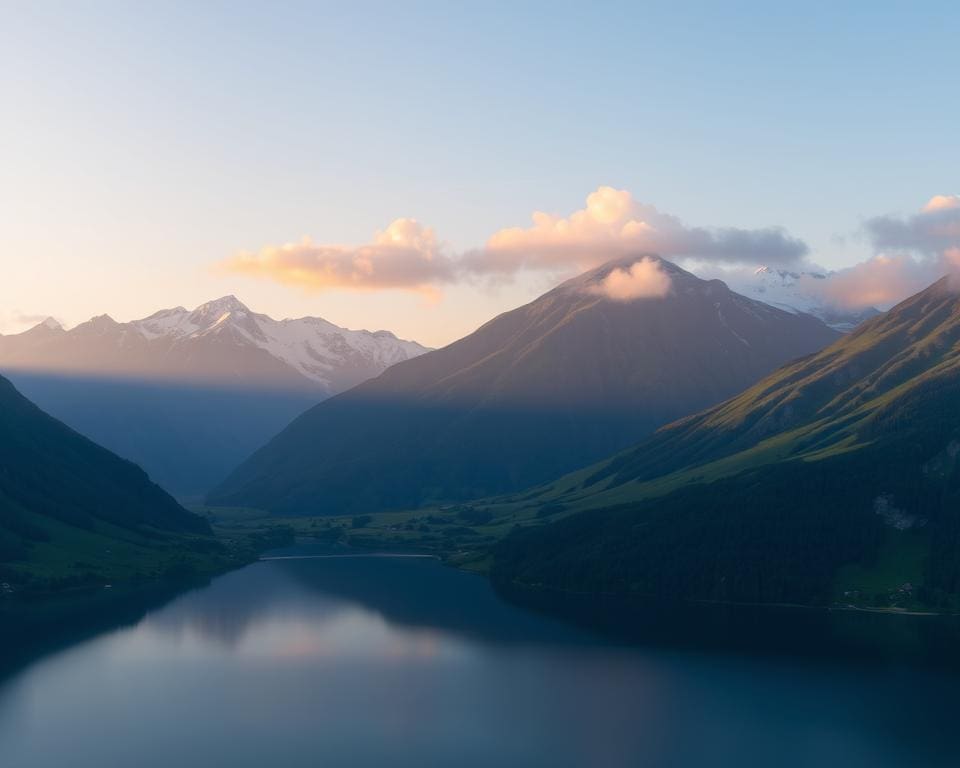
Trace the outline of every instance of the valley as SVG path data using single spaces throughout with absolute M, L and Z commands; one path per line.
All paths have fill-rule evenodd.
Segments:
M 183 2 L 0 0 L 0 487 L 0 768 L 956 768 L 960 637 L 960 147 L 955 135 L 958 3 L 665 3 Z

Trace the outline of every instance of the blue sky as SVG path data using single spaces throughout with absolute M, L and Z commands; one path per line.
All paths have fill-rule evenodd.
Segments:
M 126 320 L 168 305 L 192 305 L 231 291 L 255 308 L 278 316 L 317 314 L 350 326 L 383 327 L 439 344 L 541 291 L 547 276 L 521 273 L 495 287 L 453 284 L 431 298 L 411 291 L 312 291 L 212 268 L 235 254 L 309 237 L 320 243 L 363 244 L 399 217 L 416 218 L 456 252 L 479 247 L 503 227 L 527 226 L 535 209 L 568 216 L 600 185 L 610 185 L 698 227 L 782 227 L 808 244 L 815 262 L 836 269 L 872 255 L 860 228 L 871 216 L 912 214 L 934 195 L 960 192 L 956 45 L 960 8 L 956 3 L 476 3 L 238 3 L 0 2 L 0 168 L 0 331 L 13 330 L 18 317 L 51 313 L 72 323 L 104 311 Z

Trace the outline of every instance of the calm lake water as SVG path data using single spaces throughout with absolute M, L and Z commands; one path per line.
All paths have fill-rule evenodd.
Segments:
M 773 655 L 761 658 L 727 651 L 683 651 L 620 642 L 517 607 L 498 598 L 485 580 L 422 559 L 373 557 L 268 560 L 221 577 L 205 588 L 186 593 L 131 625 L 112 629 L 36 658 L 0 678 L 0 767 L 13 768 L 396 766 L 525 766 L 816 767 L 957 766 L 960 760 L 955 733 L 958 679 L 953 673 L 922 667 Z

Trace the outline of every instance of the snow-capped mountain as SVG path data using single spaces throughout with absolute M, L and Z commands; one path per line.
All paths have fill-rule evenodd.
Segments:
M 308 407 L 379 374 L 392 365 L 428 351 L 422 345 L 396 338 L 392 333 L 346 330 L 319 318 L 278 320 L 253 312 L 231 295 L 190 310 L 180 307 L 161 311 L 141 320 L 121 324 L 103 314 L 67 331 L 52 318 L 21 334 L 0 336 L 0 370 L 28 397 L 59 420 L 116 453 L 141 465 L 152 479 L 182 498 L 196 498 L 208 490 L 231 469 Z
M 836 330 L 848 333 L 865 320 L 881 313 L 875 307 L 858 310 L 849 310 L 836 307 L 823 298 L 822 283 L 830 278 L 829 274 L 803 271 L 799 272 L 760 266 L 746 279 L 735 279 L 729 281 L 733 289 L 745 295 L 789 312 L 810 314 L 817 317 Z
M 348 330 L 316 317 L 278 320 L 251 311 L 235 297 L 228 296 L 204 304 L 191 311 L 181 307 L 162 310 L 146 318 L 121 324 L 104 314 L 67 331 L 51 318 L 24 333 L 0 338 L 0 366 L 9 369 L 26 369 L 34 371 L 108 374 L 155 379 L 312 389 L 328 396 L 377 375 L 391 365 L 429 351 L 415 342 L 402 340 L 387 331 Z

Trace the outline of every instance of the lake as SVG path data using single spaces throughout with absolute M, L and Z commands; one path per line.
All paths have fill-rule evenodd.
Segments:
M 0 766 L 7 768 L 79 768 L 201 766 L 506 766 L 793 767 L 956 766 L 960 757 L 953 730 L 959 677 L 952 671 L 920 664 L 822 655 L 754 654 L 690 644 L 683 651 L 669 643 L 637 643 L 501 600 L 485 580 L 423 558 L 338 556 L 267 560 L 220 577 L 121 626 L 103 629 L 69 646 L 39 651 L 0 679 Z M 883 619 L 911 623 L 910 616 Z

